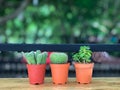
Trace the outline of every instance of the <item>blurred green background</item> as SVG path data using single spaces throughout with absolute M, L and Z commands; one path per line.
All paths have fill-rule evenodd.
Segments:
M 120 11 L 119 13 L 120 7 L 120 0 L 93 0 L 95 1 L 87 0 L 0 0 L 0 43 L 42 43 L 49 44 L 53 43 L 57 44 L 62 43 L 109 43 L 107 44 L 115 43 L 119 43 L 120 25 Z
M 86 43 L 98 43 L 111 44 L 120 43 L 120 11 L 120 0 L 0 0 L 0 43 L 17 43 L 21 44 L 22 43 L 31 44 L 35 43 L 36 44 L 61 44 L 65 43 L 69 44 Z M 0 52 L 0 77 L 27 77 L 27 73 L 25 63 L 22 58 L 21 54 L 14 52 Z M 96 65 L 94 69 L 94 75 L 92 76 L 120 76 L 120 65 L 112 64 L 113 65 L 99 64 L 94 64 Z M 120 52 L 109 52 L 111 55 L 120 56 Z M 75 72 L 73 71 L 70 75 L 74 76 Z M 48 76 L 50 76 L 50 73 L 48 68 Z

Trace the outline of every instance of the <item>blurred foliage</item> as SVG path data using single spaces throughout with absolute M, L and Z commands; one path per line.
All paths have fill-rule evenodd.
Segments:
M 8 20 L 6 23 L 0 25 L 0 42 L 3 43 L 54 43 L 58 44 L 59 43 L 118 43 L 120 31 L 120 20 L 120 11 L 119 13 L 120 5 L 120 0 L 96 0 L 93 2 L 90 0 L 39 0 L 30 0 L 29 4 L 26 7 L 23 11 L 18 14 L 18 16 L 13 19 Z M 0 9 L 1 7 L 0 14 L 0 18 L 1 18 L 12 13 L 14 14 L 14 11 L 18 8 L 20 4 L 23 0 L 1 0 Z

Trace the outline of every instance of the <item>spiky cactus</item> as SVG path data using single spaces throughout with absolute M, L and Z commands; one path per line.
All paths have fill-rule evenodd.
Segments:
M 51 63 L 56 64 L 60 64 L 67 63 L 68 59 L 68 55 L 66 53 L 58 52 L 54 52 L 52 53 L 51 53 L 50 57 Z
M 24 57 L 25 57 L 29 65 L 30 64 L 45 64 L 46 62 L 47 54 L 48 56 L 47 52 L 42 52 L 39 50 L 38 49 L 35 53 L 34 51 L 28 52 L 24 53 L 26 52 L 22 52 Z

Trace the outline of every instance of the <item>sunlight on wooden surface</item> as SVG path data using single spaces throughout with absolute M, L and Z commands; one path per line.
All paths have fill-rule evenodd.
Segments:
M 52 79 L 50 78 L 45 78 L 45 80 L 44 84 L 38 85 L 30 85 L 28 79 L 29 78 L 0 78 L 0 90 L 120 90 L 120 79 L 119 77 L 115 78 L 107 77 L 108 78 L 98 77 L 100 78 L 96 77 L 98 78 L 93 78 L 91 83 L 89 84 L 79 84 L 77 83 L 75 78 L 68 78 L 68 83 L 64 85 L 56 85 L 52 84 Z

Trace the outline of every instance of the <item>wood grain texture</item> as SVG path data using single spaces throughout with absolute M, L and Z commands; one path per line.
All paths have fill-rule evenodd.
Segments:
M 44 84 L 40 85 L 30 85 L 29 82 L 28 78 L 0 78 L 0 90 L 120 90 L 120 79 L 119 77 L 115 78 L 110 78 L 112 77 L 106 78 L 101 77 L 97 78 L 93 78 L 91 83 L 89 84 L 79 84 L 77 83 L 75 78 L 68 78 L 68 83 L 64 85 L 56 85 L 52 84 L 52 82 L 51 77 L 49 78 L 45 78 L 45 80 Z

